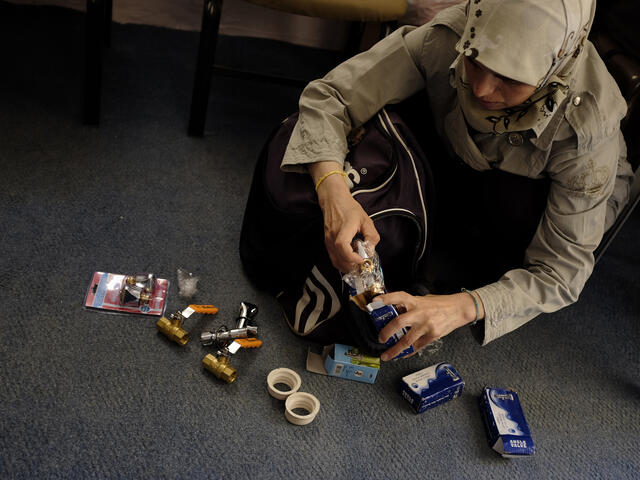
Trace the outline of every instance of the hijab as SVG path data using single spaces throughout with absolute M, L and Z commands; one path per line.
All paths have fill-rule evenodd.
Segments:
M 478 132 L 496 134 L 533 129 L 538 133 L 544 129 L 556 108 L 568 94 L 570 79 L 592 24 L 595 11 L 595 0 L 468 0 L 465 30 L 456 46 L 459 54 L 451 67 L 452 83 L 456 89 L 459 102 L 467 123 Z M 523 104 L 499 110 L 489 110 L 482 107 L 475 98 L 465 71 L 463 56 L 475 60 L 496 74 L 537 87 L 534 92 Z

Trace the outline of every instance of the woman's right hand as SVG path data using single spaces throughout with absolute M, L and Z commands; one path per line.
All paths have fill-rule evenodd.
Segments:
M 348 272 L 364 260 L 353 249 L 351 243 L 354 237 L 359 234 L 374 247 L 379 242 L 379 235 L 371 219 L 356 200 L 352 197 L 348 187 L 342 175 L 336 175 L 327 176 L 319 186 L 317 192 L 319 204 L 323 213 L 324 223 L 325 244 L 333 265 L 341 272 Z M 336 162 L 316 162 L 309 167 L 315 185 L 325 173 L 334 170 L 342 170 L 342 166 Z

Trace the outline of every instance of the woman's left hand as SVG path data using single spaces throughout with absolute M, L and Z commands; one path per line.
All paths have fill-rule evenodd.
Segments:
M 432 342 L 445 336 L 457 328 L 473 322 L 476 318 L 476 306 L 468 291 L 450 295 L 438 295 L 414 296 L 404 292 L 391 292 L 375 298 L 389 305 L 401 305 L 407 310 L 390 322 L 379 332 L 379 342 L 384 343 L 395 333 L 403 328 L 408 329 L 406 333 L 398 342 L 383 353 L 380 358 L 385 361 L 392 359 L 412 344 L 416 353 Z M 477 295 L 473 294 L 479 302 L 479 319 L 484 317 L 484 310 L 481 300 Z

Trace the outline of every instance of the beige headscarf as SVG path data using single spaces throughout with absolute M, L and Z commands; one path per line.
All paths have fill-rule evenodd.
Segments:
M 534 128 L 540 132 L 551 118 L 556 107 L 567 95 L 570 77 L 591 27 L 595 11 L 595 0 L 468 0 L 466 28 L 455 49 L 460 53 L 452 65 L 453 81 L 464 116 L 471 127 L 480 132 L 497 134 Z M 485 110 L 474 98 L 464 70 L 463 56 L 474 59 L 494 72 L 517 81 L 536 86 L 536 90 L 529 99 L 520 105 L 502 110 Z

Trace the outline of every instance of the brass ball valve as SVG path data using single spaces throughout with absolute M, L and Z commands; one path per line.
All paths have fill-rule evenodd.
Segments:
M 218 378 L 228 383 L 233 383 L 237 377 L 237 373 L 234 367 L 229 364 L 230 356 L 237 352 L 241 348 L 240 344 L 234 341 L 227 346 L 220 349 L 215 355 L 209 354 L 204 357 L 202 361 L 204 368 L 213 374 Z
M 182 328 L 185 319 L 190 317 L 193 313 L 214 314 L 218 312 L 217 306 L 209 305 L 189 305 L 186 309 L 179 311 L 170 315 L 169 318 L 163 317 L 159 319 L 156 325 L 159 332 L 163 333 L 166 337 L 182 346 L 184 346 L 189 340 L 189 332 Z

